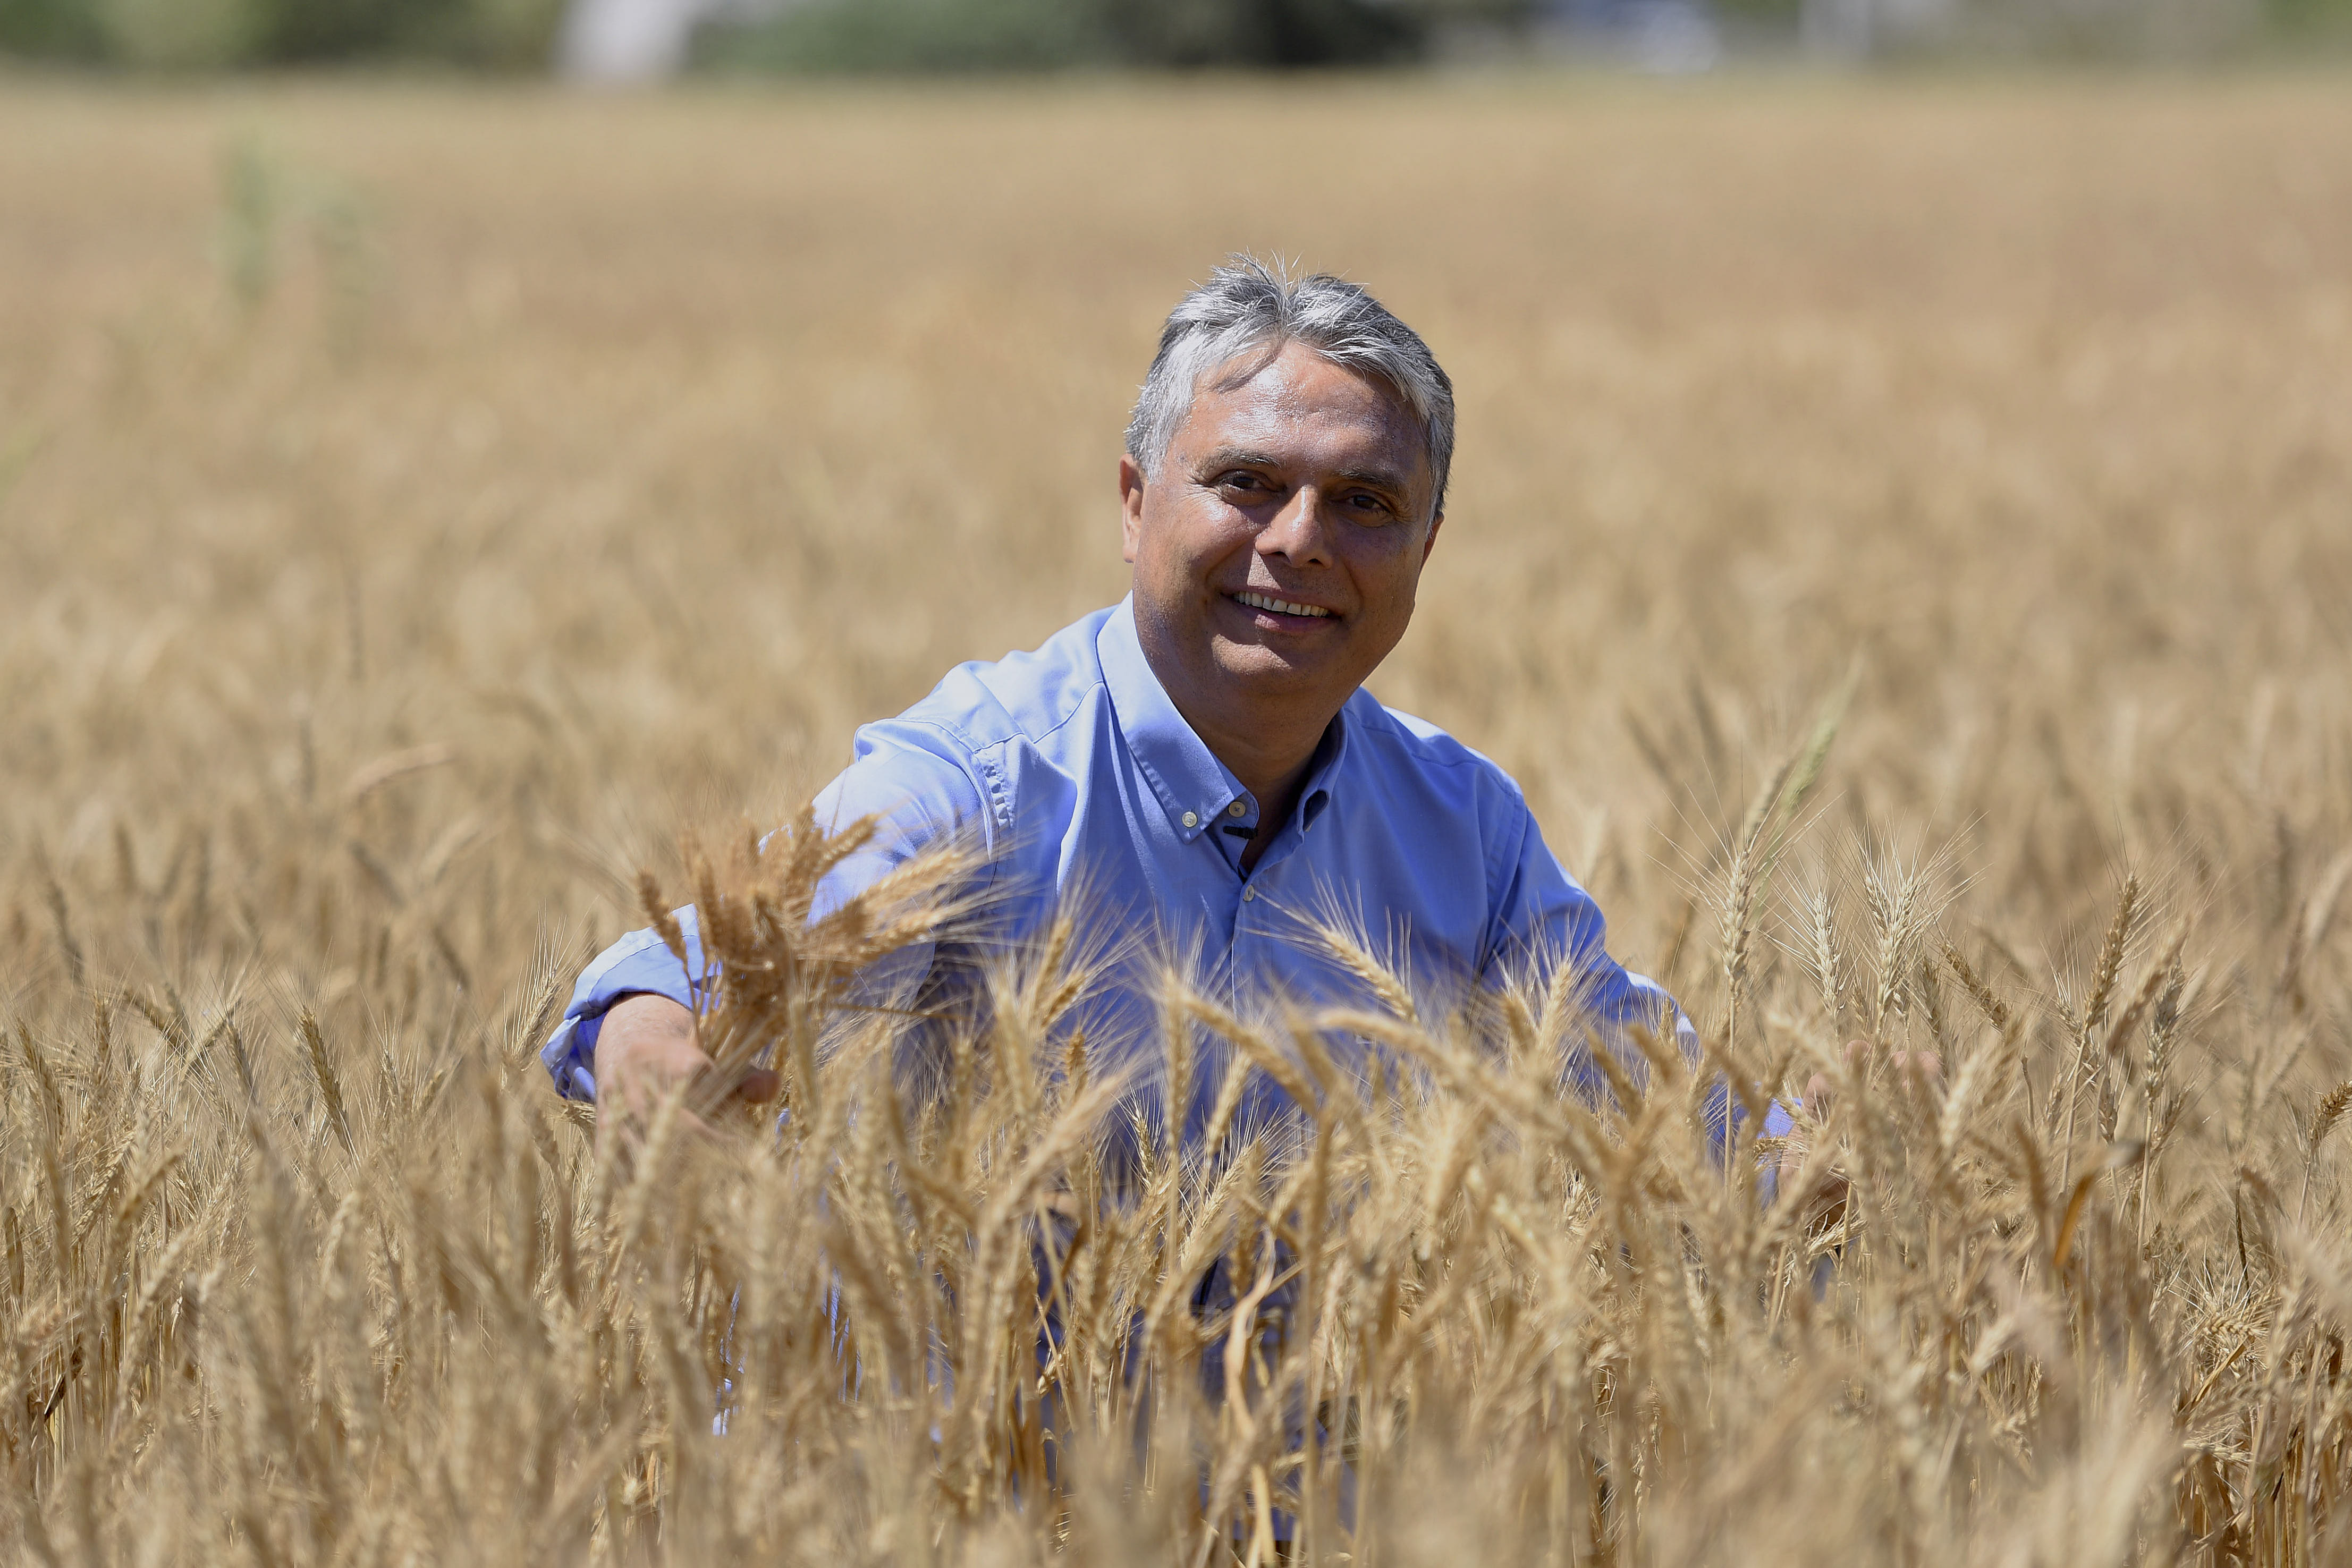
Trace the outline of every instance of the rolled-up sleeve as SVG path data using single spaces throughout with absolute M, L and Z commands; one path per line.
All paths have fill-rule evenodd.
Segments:
M 667 946 L 659 934 L 649 928 L 632 932 L 605 949 L 579 977 L 561 1023 L 541 1054 L 560 1092 L 568 1097 L 589 1100 L 594 1098 L 593 1051 L 604 1012 L 623 998 L 636 994 L 662 995 L 691 1009 L 696 1004 L 694 982 L 704 973 L 694 909 L 689 906 L 677 912 L 688 950 L 684 964 Z
M 835 867 L 818 889 L 814 912 L 819 917 L 947 834 L 971 827 L 982 832 L 983 850 L 990 836 L 979 790 L 950 737 L 929 726 L 891 723 L 860 730 L 856 759 L 815 799 L 816 821 L 830 832 L 873 815 L 880 821 L 871 841 Z M 631 932 L 612 945 L 581 973 L 561 1022 L 540 1053 L 560 1092 L 572 1099 L 594 1099 L 594 1048 L 605 1012 L 631 995 L 655 994 L 692 1009 L 713 977 L 705 968 L 695 910 L 689 905 L 676 912 L 687 943 L 684 963 L 650 927 Z M 889 961 L 895 976 L 927 965 L 929 954 L 908 952 Z

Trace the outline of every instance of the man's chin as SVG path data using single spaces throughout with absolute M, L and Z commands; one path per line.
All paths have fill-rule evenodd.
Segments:
M 1214 665 L 1222 680 L 1239 690 L 1266 696 L 1295 696 L 1330 683 L 1332 661 L 1327 658 L 1304 658 L 1267 645 L 1219 640 L 1213 649 Z

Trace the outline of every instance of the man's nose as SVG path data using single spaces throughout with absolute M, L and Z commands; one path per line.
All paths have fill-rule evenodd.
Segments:
M 1295 491 L 1256 538 L 1256 550 L 1263 555 L 1279 555 L 1296 563 L 1328 564 L 1331 551 L 1328 506 L 1317 488 L 1308 485 Z

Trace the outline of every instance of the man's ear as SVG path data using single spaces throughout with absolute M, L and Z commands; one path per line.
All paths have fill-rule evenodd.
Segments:
M 1118 468 L 1122 517 L 1123 559 L 1132 565 L 1138 558 L 1143 517 L 1145 476 L 1132 455 L 1121 455 Z
M 1444 514 L 1440 513 L 1433 517 L 1423 549 L 1423 559 L 1424 563 L 1433 548 L 1444 520 Z

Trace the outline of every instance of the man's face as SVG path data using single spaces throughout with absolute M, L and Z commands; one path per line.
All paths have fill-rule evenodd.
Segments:
M 1143 646 L 1187 717 L 1227 726 L 1290 712 L 1328 718 L 1400 641 L 1413 610 L 1417 580 L 1442 520 L 1433 516 L 1433 484 L 1421 424 L 1383 383 L 1356 376 L 1294 341 L 1245 384 L 1220 392 L 1207 377 L 1154 476 L 1146 480 L 1130 458 L 1121 462 L 1125 559 L 1132 564 L 1135 609 Z

